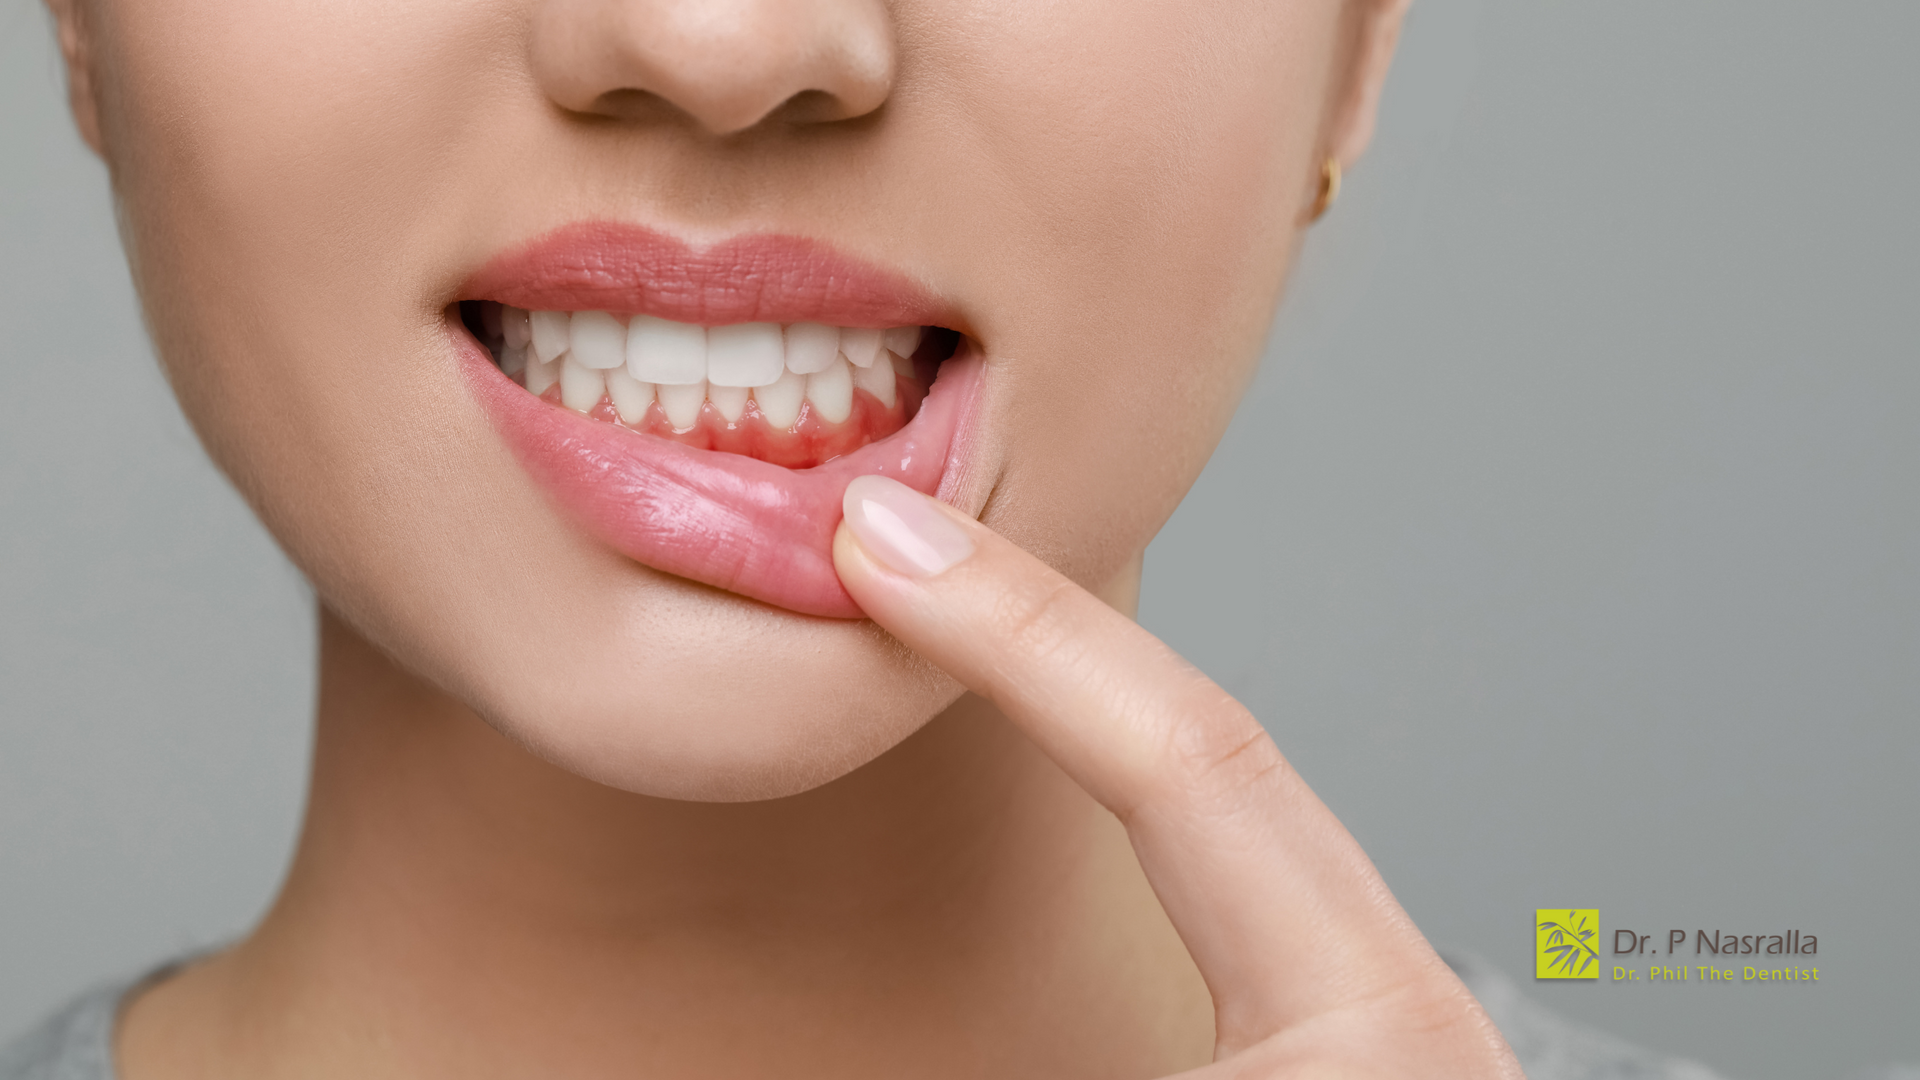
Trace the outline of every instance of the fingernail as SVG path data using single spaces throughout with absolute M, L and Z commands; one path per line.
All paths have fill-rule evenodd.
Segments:
M 869 475 L 855 478 L 847 487 L 843 500 L 843 513 L 852 533 L 865 550 L 895 572 L 912 577 L 929 577 L 939 574 L 974 553 L 973 541 L 960 527 L 940 512 L 931 499 L 890 478 Z

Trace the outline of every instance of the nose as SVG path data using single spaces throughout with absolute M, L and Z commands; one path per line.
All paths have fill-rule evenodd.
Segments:
M 817 123 L 860 117 L 882 106 L 895 79 L 896 51 L 892 22 L 882 0 L 539 0 L 532 28 L 532 64 L 536 79 L 554 103 L 575 112 L 634 120 L 679 113 L 716 136 L 741 132 L 775 115 L 794 122 Z

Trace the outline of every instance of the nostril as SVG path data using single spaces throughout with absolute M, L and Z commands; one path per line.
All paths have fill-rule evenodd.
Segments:
M 769 115 L 768 119 L 791 124 L 813 124 L 834 122 L 865 114 L 873 110 L 857 110 L 838 97 L 822 90 L 805 90 L 791 97 Z
M 734 134 L 772 118 L 791 124 L 828 123 L 864 115 L 879 108 L 890 93 L 896 59 L 892 19 L 881 0 L 544 0 L 536 14 L 531 43 L 533 72 L 550 99 L 570 112 L 632 120 L 680 119 L 719 135 Z
M 623 88 L 605 92 L 595 99 L 588 111 L 595 114 L 627 121 L 685 120 L 688 114 L 671 102 L 650 91 Z
M 698 120 L 671 101 L 650 91 L 623 88 L 602 93 L 587 111 L 593 114 L 632 123 L 685 122 Z M 808 90 L 796 94 L 762 118 L 756 118 L 756 124 L 777 123 L 800 125 L 832 123 L 859 115 L 836 96 L 824 91 Z M 732 134 L 732 131 L 717 131 L 716 134 Z

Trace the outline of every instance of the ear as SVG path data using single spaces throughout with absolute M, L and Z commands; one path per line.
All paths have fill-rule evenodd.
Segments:
M 1380 97 L 1410 0 L 1351 0 L 1349 5 L 1345 63 L 1337 70 L 1335 85 L 1331 89 L 1323 154 L 1333 157 L 1343 169 L 1350 167 L 1364 152 L 1374 132 Z
M 80 135 L 96 155 L 103 155 L 100 120 L 93 76 L 91 28 L 85 8 L 86 0 L 45 0 L 54 18 L 67 74 L 69 105 Z

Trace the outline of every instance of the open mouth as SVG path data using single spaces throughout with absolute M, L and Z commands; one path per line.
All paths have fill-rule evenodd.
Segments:
M 839 582 L 830 551 L 846 485 L 858 475 L 886 475 L 928 495 L 940 492 L 955 458 L 964 455 L 984 366 L 979 347 L 962 331 L 963 316 L 912 278 L 803 236 L 745 232 L 703 246 L 638 224 L 590 221 L 562 227 L 490 259 L 462 286 L 446 322 L 467 387 L 529 476 L 561 510 L 608 547 L 645 566 L 805 614 L 852 619 L 863 614 Z
M 790 469 L 811 469 L 896 433 L 912 420 L 960 336 L 951 330 L 923 326 L 838 327 L 816 322 L 754 322 L 708 327 L 646 315 L 625 316 L 599 311 L 526 310 L 486 299 L 461 302 L 460 320 L 489 353 L 499 371 L 540 399 L 599 421 L 694 448 L 742 455 Z

